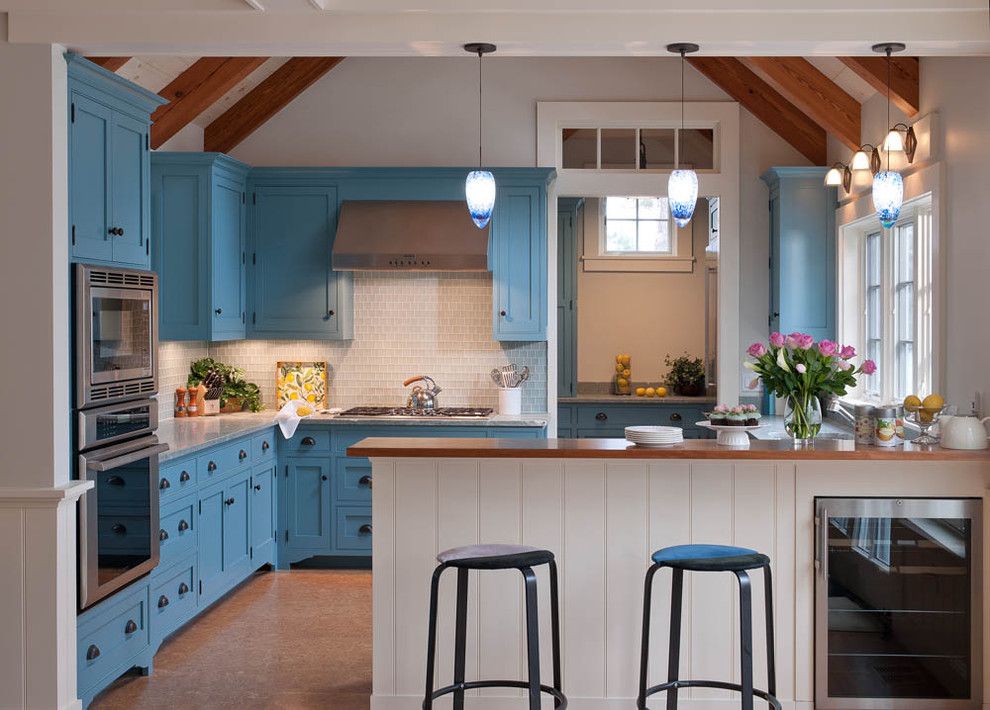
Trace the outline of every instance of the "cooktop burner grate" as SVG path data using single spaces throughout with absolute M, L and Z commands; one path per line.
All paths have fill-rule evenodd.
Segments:
M 444 407 L 432 409 L 417 409 L 405 407 L 388 407 L 367 406 L 352 408 L 341 412 L 341 416 L 365 416 L 369 417 L 384 416 L 447 417 L 468 417 L 481 418 L 490 416 L 493 412 L 493 408 L 477 407 Z

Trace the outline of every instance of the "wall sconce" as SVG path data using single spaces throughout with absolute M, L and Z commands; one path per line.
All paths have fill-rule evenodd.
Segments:
M 903 151 L 907 159 L 908 163 L 912 163 L 918 144 L 917 138 L 912 126 L 908 126 L 903 123 L 897 123 L 891 128 L 886 137 L 883 144 L 883 150 L 886 152 L 896 152 Z
M 863 170 L 868 170 L 873 174 L 878 173 L 882 165 L 879 152 L 877 148 L 870 144 L 864 144 L 860 148 L 853 156 L 851 163 L 851 169 L 856 171 Z
M 850 192 L 852 177 L 852 172 L 849 166 L 837 161 L 825 175 L 825 186 L 842 186 L 846 192 Z

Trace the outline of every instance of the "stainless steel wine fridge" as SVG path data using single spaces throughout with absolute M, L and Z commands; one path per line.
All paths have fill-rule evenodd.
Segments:
M 982 696 L 982 502 L 978 499 L 922 499 L 816 498 L 816 624 L 815 695 L 817 708 L 861 709 L 979 708 Z

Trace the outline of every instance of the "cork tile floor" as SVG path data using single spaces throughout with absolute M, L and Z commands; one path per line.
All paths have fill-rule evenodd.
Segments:
M 332 708 L 336 710 L 368 710 L 371 687 L 371 571 L 362 570 L 297 569 L 290 572 L 260 572 L 166 641 L 155 657 L 154 673 L 147 678 L 132 673 L 115 682 L 92 702 L 93 710 L 217 708 L 301 710 L 312 708 Z

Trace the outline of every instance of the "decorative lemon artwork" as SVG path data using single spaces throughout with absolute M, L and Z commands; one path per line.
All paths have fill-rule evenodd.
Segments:
M 323 409 L 327 408 L 328 393 L 327 362 L 296 362 L 278 362 L 276 368 L 276 390 L 277 406 L 280 408 L 290 401 L 302 400 L 311 405 L 313 409 Z M 313 413 L 311 409 L 305 413 L 301 410 L 310 408 L 305 406 L 296 412 L 302 416 Z

